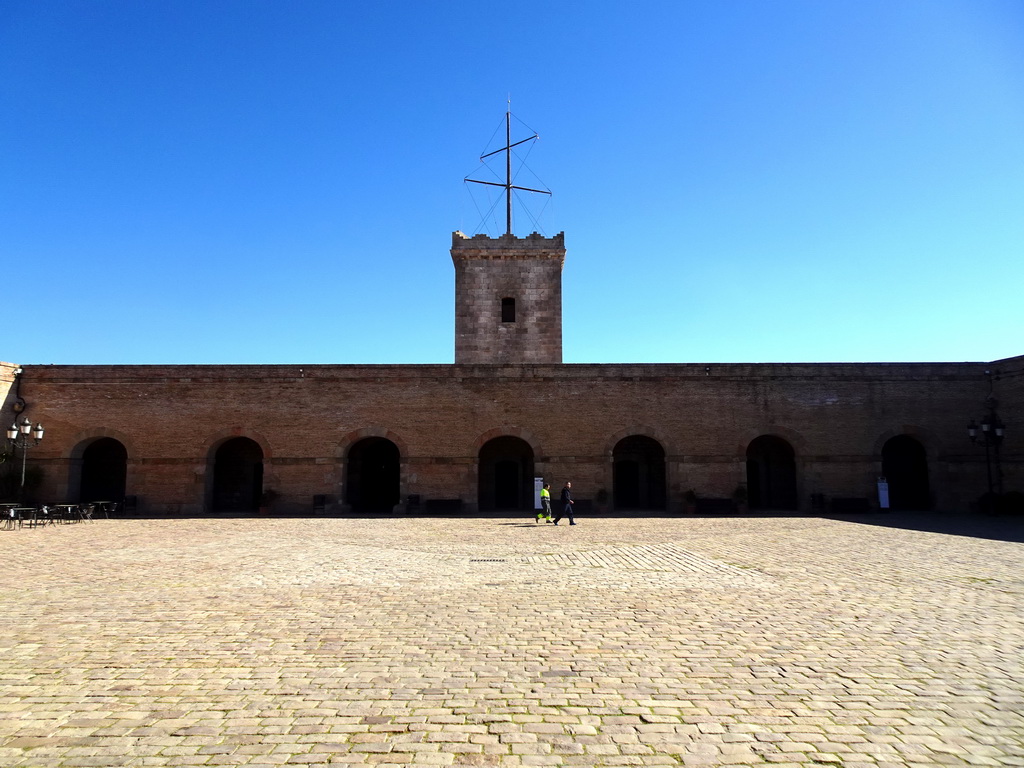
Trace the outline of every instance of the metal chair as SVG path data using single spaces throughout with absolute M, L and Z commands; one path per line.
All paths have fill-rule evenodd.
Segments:
M 4 504 L 0 506 L 0 516 L 2 516 L 3 530 L 14 530 L 16 525 L 20 528 L 21 518 L 16 514 L 17 504 Z
M 37 510 L 37 519 L 41 521 L 42 526 L 52 525 L 55 526 L 60 518 L 60 513 L 46 505 L 42 505 Z
M 62 504 L 60 505 L 55 505 L 51 514 L 56 521 L 62 524 L 69 524 L 81 521 L 81 515 L 78 504 Z

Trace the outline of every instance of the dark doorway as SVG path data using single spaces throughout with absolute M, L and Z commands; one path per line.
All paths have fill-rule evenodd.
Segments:
M 531 510 L 534 505 L 533 493 L 534 455 L 531 446 L 519 437 L 503 436 L 488 441 L 481 449 L 479 455 L 478 502 L 480 511 L 505 510 Z
M 763 435 L 750 442 L 746 452 L 748 503 L 751 509 L 784 510 L 794 510 L 798 508 L 795 454 L 791 445 L 785 439 L 772 435 Z
M 520 490 L 522 486 L 522 470 L 520 462 L 512 460 L 500 460 L 495 465 L 495 507 L 501 509 L 518 509 L 520 502 Z
M 391 512 L 400 500 L 400 451 L 394 443 L 383 437 L 369 437 L 356 442 L 349 451 L 347 465 L 346 502 L 354 512 Z
M 217 448 L 214 459 L 212 509 L 216 512 L 252 512 L 257 510 L 262 492 L 263 478 L 263 451 L 255 441 L 244 437 L 238 437 L 227 440 Z
M 931 508 L 931 499 L 926 451 L 919 441 L 907 435 L 899 435 L 887 440 L 882 449 L 882 472 L 888 482 L 890 508 L 897 510 L 927 510 Z
M 613 449 L 613 502 L 616 510 L 664 510 L 666 505 L 666 486 L 665 453 L 660 443 L 652 438 L 640 435 L 633 435 L 620 440 Z
M 80 502 L 106 501 L 121 502 L 125 495 L 127 468 L 127 450 L 120 441 L 110 437 L 98 439 L 86 447 L 82 455 L 81 475 L 79 497 Z

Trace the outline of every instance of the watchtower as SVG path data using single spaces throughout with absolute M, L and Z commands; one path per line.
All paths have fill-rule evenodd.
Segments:
M 481 234 L 471 237 L 457 231 L 453 233 L 451 253 L 456 273 L 455 294 L 455 364 L 517 363 L 562 363 L 562 304 L 561 275 L 565 258 L 564 232 L 548 238 L 535 233 L 522 238 L 507 234 L 494 238 Z

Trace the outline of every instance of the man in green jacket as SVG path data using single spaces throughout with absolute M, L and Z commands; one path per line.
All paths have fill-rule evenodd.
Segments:
M 552 523 L 552 513 L 550 499 L 550 484 L 544 483 L 540 493 L 540 497 L 542 508 L 536 515 L 538 524 L 541 520 L 545 520 Z

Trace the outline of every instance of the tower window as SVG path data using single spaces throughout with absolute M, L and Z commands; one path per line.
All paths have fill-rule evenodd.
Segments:
M 516 303 L 514 298 L 503 298 L 501 301 L 501 319 L 503 323 L 516 321 Z

